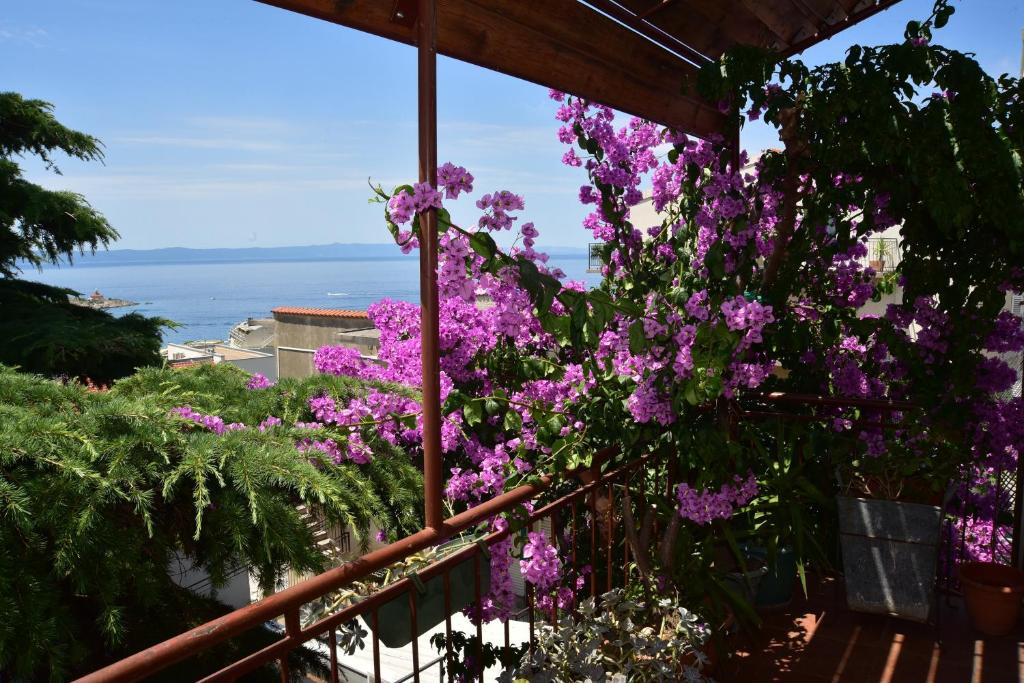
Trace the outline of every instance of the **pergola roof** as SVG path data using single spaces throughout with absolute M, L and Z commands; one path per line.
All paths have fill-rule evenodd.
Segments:
M 437 49 L 440 54 L 567 92 L 701 136 L 724 131 L 724 118 L 713 104 L 702 101 L 694 92 L 694 82 L 699 65 L 716 59 L 732 45 L 745 44 L 770 48 L 784 55 L 794 54 L 899 1 L 890 0 L 437 0 Z M 269 4 L 409 44 L 416 45 L 416 0 L 259 0 Z

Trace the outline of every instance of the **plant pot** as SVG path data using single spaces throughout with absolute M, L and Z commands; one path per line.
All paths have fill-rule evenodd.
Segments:
M 475 582 L 475 563 L 479 557 L 480 596 L 484 596 L 490 589 L 490 564 L 486 555 L 471 555 L 448 570 L 450 594 L 450 613 L 453 614 L 472 604 L 476 599 Z M 377 634 L 381 642 L 388 648 L 400 648 L 412 642 L 412 622 L 408 592 L 402 592 L 399 596 L 380 606 L 377 611 Z M 444 575 L 440 574 L 413 588 L 412 592 L 416 607 L 416 625 L 417 637 L 421 636 L 445 620 Z M 361 616 L 369 629 L 373 626 L 369 615 Z
M 884 260 L 869 260 L 869 267 L 873 269 L 877 273 L 882 273 L 884 270 Z
M 959 577 L 963 590 L 968 611 L 975 628 L 988 635 L 1006 635 L 1014 628 L 1020 616 L 1021 600 L 1024 595 L 1024 572 L 1006 565 L 990 562 L 968 562 L 959 566 Z
M 755 557 L 750 557 L 747 562 L 747 571 L 739 570 L 725 574 L 725 582 L 745 599 L 749 604 L 753 605 L 761 582 L 768 571 L 761 560 Z
M 840 535 L 848 605 L 850 609 L 863 612 L 885 614 L 921 622 L 929 621 L 932 609 L 941 523 L 941 507 L 922 504 L 837 496 Z
M 754 600 L 754 606 L 761 608 L 771 608 L 784 606 L 792 601 L 797 575 L 797 566 L 795 554 L 792 548 L 787 546 L 780 547 L 776 549 L 774 566 L 769 566 L 767 561 L 768 557 L 768 549 L 758 546 L 744 547 L 744 552 L 765 563 L 768 569 L 758 585 Z

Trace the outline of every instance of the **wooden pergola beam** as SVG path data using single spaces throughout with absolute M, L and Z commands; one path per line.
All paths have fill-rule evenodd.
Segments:
M 860 0 L 841 20 L 821 29 L 818 33 L 796 42 L 781 53 L 781 57 L 789 57 L 796 54 L 813 45 L 828 39 L 840 32 L 898 3 L 901 0 Z
M 438 0 L 437 5 L 437 49 L 440 54 L 572 94 L 703 137 L 725 132 L 725 118 L 716 108 L 698 98 L 693 91 L 697 70 L 693 65 L 575 0 L 546 0 L 540 4 L 494 0 Z M 268 4 L 415 46 L 415 28 L 406 21 L 394 21 L 395 2 L 384 0 L 258 0 Z
M 676 36 L 711 59 L 717 59 L 725 50 L 736 44 L 767 46 L 780 37 L 740 0 L 679 0 L 648 20 L 663 30 Z M 636 10 L 644 4 L 640 0 L 620 0 Z M 751 0 L 757 4 L 765 0 Z

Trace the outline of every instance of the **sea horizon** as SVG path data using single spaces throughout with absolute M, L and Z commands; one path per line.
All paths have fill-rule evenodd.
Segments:
M 70 265 L 63 261 L 55 267 L 101 267 L 121 265 L 214 263 L 293 261 L 368 260 L 400 260 L 410 256 L 402 253 L 394 243 L 346 243 L 336 242 L 324 244 L 277 246 L 219 247 L 205 248 L 183 247 L 163 247 L 148 249 L 102 249 L 89 253 L 75 255 Z M 587 247 L 575 246 L 550 246 L 545 251 L 552 257 L 570 259 L 587 258 Z M 31 268 L 31 264 L 23 261 L 19 264 L 27 270 Z
M 97 290 L 107 297 L 138 302 L 138 306 L 110 309 L 111 313 L 119 316 L 134 312 L 175 321 L 180 328 L 163 330 L 163 344 L 206 339 L 227 339 L 231 328 L 246 319 L 270 317 L 272 308 L 283 306 L 364 310 L 377 301 L 385 298 L 419 303 L 419 260 L 415 252 L 407 255 L 348 257 L 237 259 L 178 261 L 171 260 L 81 264 L 78 259 L 71 265 L 45 266 L 41 272 L 26 268 L 23 279 L 69 288 L 85 296 Z M 569 280 L 581 280 L 591 287 L 601 279 L 599 275 L 586 272 L 586 253 L 551 256 L 549 266 L 562 268 Z

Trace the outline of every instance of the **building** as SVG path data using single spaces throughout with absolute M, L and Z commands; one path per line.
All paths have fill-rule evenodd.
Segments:
M 161 352 L 166 359 L 169 367 L 180 368 L 203 364 L 214 364 L 225 362 L 236 366 L 251 374 L 261 373 L 273 381 L 277 379 L 277 365 L 273 353 L 235 347 L 215 341 L 201 341 L 187 344 L 169 344 Z
M 229 331 L 229 346 L 273 353 L 276 324 L 274 318 L 248 318 L 236 325 Z
M 341 345 L 358 349 L 363 355 L 372 358 L 376 357 L 379 347 L 379 332 L 373 325 L 365 311 L 295 307 L 278 307 L 271 310 L 275 323 L 274 348 L 277 361 L 277 374 L 280 378 L 309 376 L 314 373 L 313 358 L 317 349 L 329 345 Z

